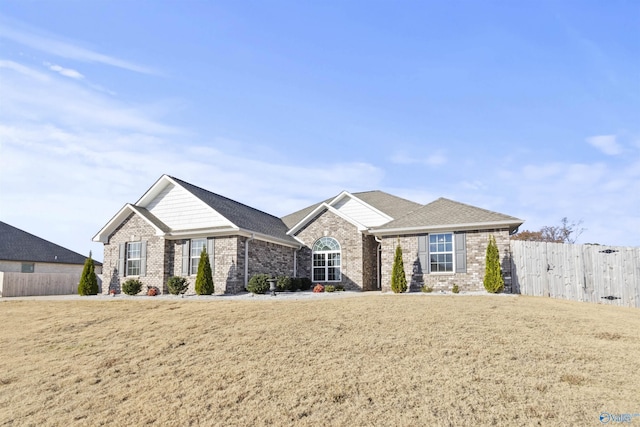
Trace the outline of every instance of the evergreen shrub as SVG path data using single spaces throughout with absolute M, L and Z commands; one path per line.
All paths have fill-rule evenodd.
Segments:
M 459 287 L 457 284 L 454 284 L 452 288 L 452 292 L 456 294 L 458 294 L 460 292 Z
M 173 276 L 168 279 L 167 286 L 168 290 L 170 294 L 175 295 L 183 294 L 187 291 L 188 287 L 188 282 L 186 278 L 178 276 Z
M 334 285 L 327 285 L 324 290 L 326 291 L 324 292 L 334 292 L 336 289 Z
M 286 291 L 290 291 L 292 287 L 292 280 L 290 277 L 286 276 L 277 276 L 276 289 L 281 292 Z
M 78 294 L 82 296 L 91 295 L 95 295 L 99 292 L 98 285 L 97 277 L 95 273 L 95 268 L 91 253 L 85 261 L 80 281 L 78 287 Z
M 247 287 L 247 291 L 256 294 L 263 294 L 269 291 L 269 284 L 268 279 L 270 279 L 270 275 L 266 274 L 257 274 L 252 276 L 249 281 Z
M 392 269 L 391 286 L 393 293 L 399 293 L 406 292 L 407 288 L 407 283 L 404 268 L 402 256 L 402 250 L 400 245 L 398 244 L 396 248 L 394 260 Z
M 208 255 L 206 249 L 203 248 L 200 257 L 196 279 L 195 288 L 196 294 L 201 295 L 209 295 L 213 294 L 214 290 L 214 285 L 212 276 L 212 272 Z
M 483 281 L 484 286 L 487 291 L 491 293 L 498 293 L 502 291 L 504 287 L 504 282 L 501 271 L 499 256 L 499 252 L 494 235 L 489 235 L 489 243 L 486 250 L 485 271 L 485 275 Z
M 141 290 L 143 286 L 142 282 L 140 280 L 136 279 L 129 279 L 122 284 L 122 290 L 125 294 L 130 295 L 137 295 Z
M 303 291 L 307 291 L 307 290 L 311 289 L 312 283 L 311 279 L 307 277 L 302 277 L 304 278 L 299 278 L 299 289 Z

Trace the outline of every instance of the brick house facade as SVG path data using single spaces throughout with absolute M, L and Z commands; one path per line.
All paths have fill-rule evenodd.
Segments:
M 424 285 L 448 291 L 455 283 L 463 290 L 482 290 L 485 251 L 490 234 L 496 237 L 503 264 L 503 273 L 509 285 L 509 235 L 523 222 L 516 218 L 445 199 L 422 205 L 379 191 L 345 193 L 279 218 L 164 174 L 135 204 L 126 204 L 96 235 L 93 240 L 104 243 L 103 292 L 120 291 L 122 283 L 129 278 L 138 278 L 148 288 L 154 287 L 162 293 L 167 293 L 167 279 L 172 276 L 186 277 L 190 285 L 188 292 L 194 292 L 196 267 L 202 249 L 206 248 L 211 264 L 216 294 L 231 294 L 244 291 L 249 278 L 255 274 L 265 273 L 274 276 L 308 277 L 315 283 L 340 284 L 349 290 L 390 290 L 390 279 L 395 249 L 398 244 L 402 247 L 405 272 L 410 291 L 417 291 Z

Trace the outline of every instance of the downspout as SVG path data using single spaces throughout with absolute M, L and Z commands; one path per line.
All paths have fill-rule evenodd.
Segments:
M 244 284 L 245 290 L 248 285 L 248 272 L 249 256 L 248 258 L 249 252 L 249 242 L 253 241 L 255 237 L 254 233 L 252 233 L 250 238 L 247 239 L 245 243 L 244 265 Z
M 295 250 L 294 248 L 293 265 L 293 277 L 296 278 L 297 276 L 297 253 L 300 248 L 296 248 Z
M 379 236 L 374 236 L 375 241 L 379 244 L 377 245 L 376 258 L 376 262 L 377 266 L 376 271 L 377 285 L 377 289 L 381 290 L 381 254 L 381 248 L 382 240 Z

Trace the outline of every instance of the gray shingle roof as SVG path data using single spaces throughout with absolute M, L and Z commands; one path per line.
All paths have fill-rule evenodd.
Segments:
M 270 236 L 293 243 L 298 244 L 297 240 L 287 234 L 288 228 L 283 221 L 279 218 L 264 212 L 201 188 L 176 178 L 170 177 L 190 192 L 234 224 L 242 229 L 259 233 Z
M 31 262 L 40 262 L 64 264 L 84 264 L 86 257 L 63 247 L 31 234 L 5 223 L 0 221 L 0 260 Z M 102 265 L 100 262 L 94 261 L 96 265 Z
M 386 214 L 393 218 L 397 218 L 405 215 L 420 208 L 423 205 L 377 190 L 371 191 L 352 193 L 357 198 Z M 331 201 L 336 198 L 333 197 L 322 202 L 320 202 L 288 215 L 282 218 L 283 222 L 290 228 L 294 226 L 320 205 Z
M 516 227 L 523 223 L 523 220 L 510 216 L 444 198 L 440 198 L 406 215 L 375 229 L 377 230 L 410 228 L 423 227 L 427 228 L 430 227 L 493 223 L 499 222 L 511 225 Z

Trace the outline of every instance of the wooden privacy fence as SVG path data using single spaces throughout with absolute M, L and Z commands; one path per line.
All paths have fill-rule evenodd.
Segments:
M 522 241 L 512 240 L 511 244 L 512 256 L 512 274 L 513 292 L 528 295 L 549 297 L 640 308 L 640 247 L 619 247 Z
M 0 272 L 0 297 L 6 297 L 29 296 L 56 295 L 77 294 L 80 277 L 80 273 L 29 273 L 7 272 Z

